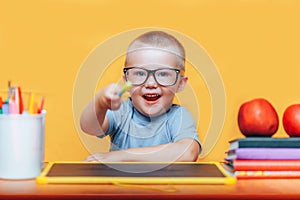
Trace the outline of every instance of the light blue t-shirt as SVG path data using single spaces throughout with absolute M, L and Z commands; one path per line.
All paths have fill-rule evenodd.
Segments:
M 122 102 L 121 107 L 115 111 L 108 110 L 106 114 L 109 122 L 109 126 L 105 135 L 99 136 L 100 138 L 109 135 L 111 139 L 111 144 L 110 151 L 119 150 L 124 150 L 130 148 L 135 148 L 153 146 L 175 142 L 185 138 L 192 138 L 200 144 L 193 117 L 191 115 L 188 110 L 181 106 L 173 104 L 171 108 L 165 113 L 156 117 L 151 117 L 145 116 L 135 109 L 130 98 Z

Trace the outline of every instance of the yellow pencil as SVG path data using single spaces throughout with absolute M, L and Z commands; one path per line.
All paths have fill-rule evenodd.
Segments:
M 35 94 L 32 92 L 31 92 L 28 106 L 28 110 L 29 114 L 34 114 L 34 108 Z

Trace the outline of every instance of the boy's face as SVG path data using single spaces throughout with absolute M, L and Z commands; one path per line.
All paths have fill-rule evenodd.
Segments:
M 170 86 L 163 86 L 157 83 L 153 75 L 154 74 L 149 74 L 148 79 L 144 83 L 140 85 L 134 86 L 130 89 L 131 98 L 134 106 L 138 111 L 147 116 L 152 117 L 158 116 L 166 112 L 172 105 L 175 93 L 181 91 L 184 87 L 187 81 L 187 77 L 183 77 L 178 74 L 177 80 L 175 84 Z M 130 54 L 128 58 L 126 68 L 133 68 L 137 67 L 142 68 L 148 70 L 153 70 L 165 68 L 178 69 L 178 58 L 174 54 L 164 51 L 157 49 L 148 49 L 146 50 L 142 50 L 136 51 Z M 159 74 L 157 72 L 157 79 L 165 75 L 163 73 Z

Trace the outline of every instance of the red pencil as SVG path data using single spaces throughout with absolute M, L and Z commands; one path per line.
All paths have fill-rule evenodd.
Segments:
M 0 108 L 2 108 L 2 106 L 3 102 L 1 96 L 0 98 Z
M 41 100 L 40 107 L 38 109 L 38 113 L 39 115 L 42 111 L 44 106 L 44 102 L 45 100 L 44 95 Z
M 19 87 L 17 88 L 18 92 L 19 106 L 19 113 L 22 114 L 24 109 L 23 101 L 22 97 L 21 88 Z

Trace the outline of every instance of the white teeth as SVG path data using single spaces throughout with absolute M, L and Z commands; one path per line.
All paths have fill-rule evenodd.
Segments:
M 146 97 L 150 97 L 151 98 L 160 96 L 157 94 L 145 94 Z

